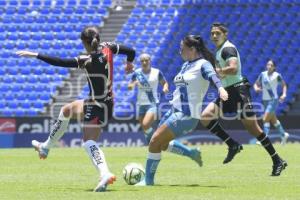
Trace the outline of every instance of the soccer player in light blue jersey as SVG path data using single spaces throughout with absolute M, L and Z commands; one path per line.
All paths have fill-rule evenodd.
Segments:
M 139 120 L 141 126 L 144 131 L 147 144 L 149 144 L 151 138 L 153 134 L 157 127 L 157 121 L 161 115 L 160 111 L 158 109 L 159 102 L 158 89 L 158 85 L 161 84 L 163 88 L 163 91 L 165 94 L 169 92 L 169 87 L 167 82 L 163 74 L 160 70 L 155 68 L 151 66 L 151 58 L 149 54 L 144 53 L 140 55 L 141 68 L 135 70 L 132 75 L 132 80 L 128 85 L 128 89 L 132 90 L 136 85 L 138 89 L 137 102 L 136 101 L 137 109 L 137 113 Z M 194 160 L 201 168 L 202 162 L 201 153 L 199 149 L 195 148 L 195 149 L 190 148 L 176 140 L 172 140 L 169 144 L 167 151 L 180 155 L 186 156 Z
M 281 136 L 281 144 L 285 144 L 289 136 L 289 135 L 283 128 L 280 122 L 277 118 L 275 113 L 277 108 L 278 102 L 283 102 L 286 97 L 287 90 L 287 86 L 280 73 L 276 72 L 276 66 L 273 60 L 269 59 L 266 66 L 267 70 L 261 73 L 256 81 L 254 85 L 254 90 L 257 92 L 262 92 L 262 97 L 265 108 L 265 112 L 263 117 L 264 129 L 265 134 L 268 135 L 270 130 L 270 123 L 277 129 Z M 279 97 L 277 93 L 277 88 L 280 83 L 282 86 L 282 95 Z
M 152 137 L 148 147 L 149 152 L 147 158 L 145 179 L 136 185 L 141 186 L 145 186 L 154 185 L 154 177 L 161 158 L 161 152 L 168 149 L 169 142 L 180 136 L 188 133 L 195 129 L 200 119 L 204 96 L 206 95 L 210 82 L 212 82 L 218 89 L 220 98 L 224 101 L 228 100 L 228 95 L 217 76 L 213 67 L 214 59 L 213 55 L 209 52 L 200 36 L 192 35 L 187 35 L 181 42 L 181 48 L 180 50 L 181 56 L 185 62 L 182 66 L 180 72 L 175 76 L 174 81 L 176 88 L 173 94 L 173 98 L 170 102 L 172 107 L 163 117 L 160 121 L 159 126 Z

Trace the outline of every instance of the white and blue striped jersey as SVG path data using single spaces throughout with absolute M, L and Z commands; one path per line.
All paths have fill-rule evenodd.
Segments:
M 169 102 L 174 108 L 193 118 L 200 119 L 202 110 L 203 100 L 205 96 L 209 86 L 209 78 L 216 75 L 212 65 L 207 60 L 203 59 L 197 59 L 197 60 L 184 63 L 182 67 L 180 72 L 175 76 L 174 81 L 176 88 L 173 94 L 173 99 Z
M 281 74 L 277 72 L 273 72 L 273 73 L 269 75 L 268 72 L 269 71 L 263 71 L 259 76 L 257 80 L 257 82 L 261 85 L 262 89 L 262 98 L 263 100 L 267 100 L 278 99 L 278 97 L 277 88 L 279 83 L 282 83 L 282 78 Z
M 165 80 L 165 78 L 160 70 L 152 67 L 149 73 L 147 74 L 143 73 L 142 69 L 139 69 L 135 70 L 132 76 L 132 81 L 139 80 L 137 81 L 141 84 L 138 85 L 137 104 L 140 105 L 149 105 L 159 103 L 158 92 L 157 93 L 159 83 L 161 80 Z

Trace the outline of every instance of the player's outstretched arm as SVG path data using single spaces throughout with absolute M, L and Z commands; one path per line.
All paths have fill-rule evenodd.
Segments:
M 78 66 L 78 59 L 76 58 L 63 59 L 58 57 L 55 57 L 38 53 L 37 52 L 25 51 L 21 50 L 23 51 L 17 51 L 16 54 L 20 56 L 33 58 L 37 58 L 51 65 L 63 67 L 72 68 L 77 68 Z
M 20 51 L 18 51 L 15 53 L 19 56 L 32 58 L 36 58 L 38 55 L 38 53 L 24 50 Z

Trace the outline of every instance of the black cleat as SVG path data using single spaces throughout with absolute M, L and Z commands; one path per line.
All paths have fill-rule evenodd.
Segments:
M 243 150 L 243 146 L 237 143 L 237 144 L 234 145 L 228 148 L 228 153 L 226 158 L 224 159 L 223 164 L 229 163 L 235 156 L 238 153 L 242 150 Z
M 287 162 L 283 160 L 282 161 L 281 159 L 279 163 L 273 165 L 273 168 L 271 176 L 280 176 L 281 172 L 288 166 Z

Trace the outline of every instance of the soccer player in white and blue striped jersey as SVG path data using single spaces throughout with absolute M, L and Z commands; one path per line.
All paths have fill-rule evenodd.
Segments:
M 159 99 L 158 93 L 158 89 L 159 83 L 163 87 L 162 89 L 165 94 L 169 93 L 169 88 L 168 83 L 165 78 L 162 72 L 158 69 L 151 66 L 151 58 L 149 54 L 145 53 L 140 55 L 141 68 L 135 70 L 132 75 L 131 81 L 128 85 L 128 89 L 131 90 L 137 85 L 138 90 L 136 106 L 137 104 L 137 115 L 141 126 L 145 133 L 145 137 L 148 144 L 149 143 L 154 131 L 155 127 L 152 127 L 154 123 L 157 119 Z
M 220 98 L 225 101 L 228 99 L 228 95 L 217 76 L 211 63 L 214 63 L 214 58 L 213 56 L 206 47 L 201 37 L 193 35 L 187 35 L 181 42 L 181 48 L 180 52 L 182 57 L 185 62 L 182 66 L 180 72 L 175 76 L 174 81 L 176 88 L 173 94 L 173 98 L 171 102 L 172 107 L 163 117 L 160 121 L 159 126 L 152 137 L 149 146 L 149 151 L 146 164 L 146 172 L 145 179 L 136 185 L 143 186 L 154 185 L 154 176 L 161 158 L 161 153 L 163 150 L 167 150 L 170 141 L 174 140 L 175 138 L 190 132 L 196 127 L 200 119 L 204 96 L 205 96 L 211 81 L 218 89 Z
M 262 97 L 265 108 L 263 119 L 264 125 L 264 130 L 265 134 L 269 134 L 270 128 L 270 122 L 277 129 L 281 136 L 281 144 L 285 144 L 289 136 L 289 135 L 283 128 L 280 122 L 277 118 L 275 113 L 277 108 L 278 102 L 283 102 L 286 97 L 287 87 L 286 83 L 283 79 L 280 73 L 276 72 L 276 66 L 273 60 L 269 59 L 266 66 L 267 70 L 262 72 L 259 76 L 254 85 L 254 90 L 257 92 L 262 92 Z M 277 93 L 277 89 L 280 83 L 282 86 L 282 95 L 279 97 Z
M 133 73 L 131 82 L 128 85 L 128 89 L 133 89 L 136 85 L 138 89 L 137 102 L 137 113 L 139 120 L 140 124 L 144 131 L 147 144 L 149 144 L 151 138 L 153 134 L 157 127 L 157 120 L 159 120 L 159 116 L 161 116 L 158 105 L 159 105 L 158 86 L 160 84 L 162 85 L 163 89 L 162 89 L 165 94 L 169 92 L 168 84 L 162 72 L 158 69 L 151 66 L 151 59 L 150 54 L 144 53 L 140 55 L 141 68 L 135 70 Z M 196 148 L 192 149 L 176 140 L 172 140 L 169 144 L 167 151 L 180 155 L 188 157 L 195 161 L 201 168 L 202 162 L 201 154 L 200 150 Z

